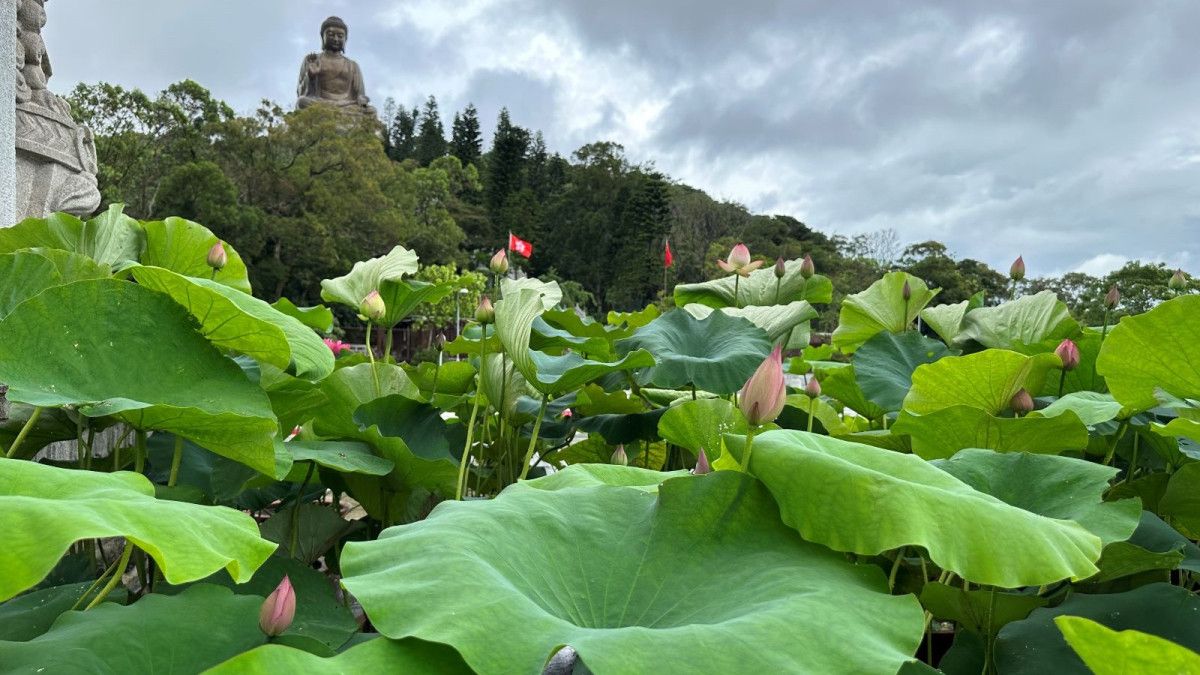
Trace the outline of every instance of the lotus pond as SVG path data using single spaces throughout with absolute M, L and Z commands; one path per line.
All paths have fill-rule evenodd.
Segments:
M 827 338 L 809 334 L 816 306 L 833 301 L 832 283 L 802 259 L 764 267 L 729 257 L 726 279 L 674 287 L 674 307 L 588 318 L 562 307 L 557 284 L 496 275 L 488 306 L 442 349 L 439 363 L 397 364 L 382 351 L 346 351 L 325 342 L 337 312 L 367 320 L 369 335 L 393 327 L 457 289 L 414 280 L 419 255 L 400 246 L 322 283 L 323 307 L 255 299 L 241 258 L 201 225 L 181 219 L 139 223 L 115 207 L 86 223 L 61 214 L 0 230 L 0 383 L 7 385 L 7 409 L 0 421 L 0 672 L 61 673 L 541 673 L 548 665 L 563 673 L 1200 673 L 1200 295 L 1180 295 L 1141 315 L 1121 316 L 1118 297 L 1104 326 L 1082 326 L 1052 292 L 943 305 L 921 279 L 896 271 L 842 302 L 838 327 Z

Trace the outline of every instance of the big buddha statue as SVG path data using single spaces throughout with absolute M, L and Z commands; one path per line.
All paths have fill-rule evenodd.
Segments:
M 342 19 L 332 15 L 321 24 L 322 52 L 308 54 L 303 61 L 299 75 L 297 108 L 302 109 L 314 104 L 334 105 L 346 113 L 375 116 L 375 109 L 369 104 L 360 67 L 355 61 L 345 56 L 344 51 L 348 35 L 348 27 Z

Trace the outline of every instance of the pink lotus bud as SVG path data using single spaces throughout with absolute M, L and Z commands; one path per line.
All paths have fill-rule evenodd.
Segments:
M 505 249 L 499 249 L 492 257 L 489 263 L 489 267 L 492 273 L 499 275 L 505 275 L 509 270 L 509 264 Z
M 1104 301 L 1105 306 L 1110 310 L 1115 309 L 1120 300 L 1120 293 L 1116 284 L 1113 284 L 1105 296 Z
M 763 260 L 752 261 L 749 250 L 744 244 L 740 243 L 733 247 L 728 257 L 728 261 L 722 260 L 718 260 L 718 266 L 724 271 L 737 274 L 741 276 L 746 276 L 763 265 Z
M 286 575 L 277 587 L 265 600 L 260 611 L 259 623 L 261 631 L 270 637 L 278 636 L 286 631 L 293 621 L 296 607 L 296 598 L 289 578 Z
M 616 449 L 612 454 L 610 460 L 611 464 L 623 466 L 627 466 L 629 461 L 624 445 L 618 445 Z
M 217 241 L 208 251 L 206 262 L 208 266 L 214 270 L 218 271 L 224 268 L 227 263 L 227 254 L 221 241 Z
M 695 475 L 702 475 L 711 473 L 712 469 L 709 460 L 703 447 L 701 447 L 699 451 L 696 463 L 692 473 Z
M 774 267 L 774 274 L 777 279 L 782 279 L 786 274 L 786 268 L 784 259 L 782 257 L 778 257 Z
M 806 280 L 811 278 L 815 273 L 815 266 L 810 254 L 806 254 L 803 259 L 800 268 L 801 276 Z
M 1069 339 L 1064 339 L 1055 350 L 1055 354 L 1059 357 L 1062 362 L 1062 370 L 1067 371 L 1073 370 L 1080 364 L 1080 353 L 1077 344 L 1073 341 Z
M 908 279 L 906 279 L 903 285 L 902 290 L 902 297 L 905 302 L 910 301 L 912 294 L 910 283 Z
M 298 425 L 293 427 L 289 434 L 285 437 L 284 442 L 288 442 L 292 440 L 298 436 L 302 431 L 302 427 Z
M 747 246 L 742 243 L 738 243 L 732 249 L 728 259 L 729 264 L 736 267 L 743 267 L 751 262 L 751 256 Z
M 1034 408 L 1034 402 L 1029 392 L 1023 388 L 1014 395 L 1010 403 L 1010 406 L 1014 413 L 1021 414 L 1025 414 L 1031 412 Z
M 487 296 L 483 296 L 478 305 L 475 312 L 475 320 L 482 324 L 488 324 L 494 322 L 495 318 L 495 310 L 490 300 Z
M 1024 279 L 1026 275 L 1026 267 L 1022 255 L 1017 258 L 1010 267 L 1009 274 L 1011 280 L 1020 281 Z
M 1168 285 L 1169 288 L 1176 291 L 1181 290 L 1185 287 L 1187 282 L 1186 277 L 1182 269 L 1177 269 L 1169 280 Z
M 739 393 L 738 404 L 746 419 L 751 425 L 756 426 L 775 420 L 783 409 L 786 397 L 786 387 L 782 365 L 782 347 L 777 345 L 745 384 Z
M 569 408 L 565 408 L 561 414 L 564 419 L 569 419 L 573 418 L 573 411 Z
M 365 318 L 373 322 L 378 322 L 383 320 L 386 314 L 386 305 L 378 290 L 373 290 L 360 302 L 359 313 Z
M 818 398 L 821 394 L 821 387 L 819 382 L 815 375 L 808 379 L 805 389 L 805 393 L 809 398 L 814 399 Z

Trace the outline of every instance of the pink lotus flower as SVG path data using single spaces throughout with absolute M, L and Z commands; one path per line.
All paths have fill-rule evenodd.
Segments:
M 718 260 L 717 264 L 723 271 L 736 274 L 745 277 L 765 263 L 762 260 L 752 261 L 749 250 L 744 244 L 740 243 L 733 247 L 728 257 L 728 261 L 724 260 Z
M 701 447 L 699 451 L 696 463 L 692 473 L 695 475 L 701 475 L 711 473 L 712 469 L 709 460 L 703 447 Z
M 573 411 L 569 408 L 565 408 L 561 414 L 561 418 L 562 417 L 566 419 L 570 419 L 573 418 Z
M 333 353 L 337 357 L 341 352 L 349 349 L 350 345 L 340 340 L 325 338 L 323 341 L 326 345 Z
M 219 271 L 225 267 L 227 263 L 227 254 L 221 241 L 217 241 L 208 252 L 206 260 L 207 265 L 215 271 Z
M 770 354 L 748 380 L 739 393 L 738 404 L 748 422 L 753 426 L 758 426 L 775 420 L 783 409 L 786 397 L 786 387 L 782 365 L 782 346 L 777 344 Z
M 378 290 L 373 290 L 360 302 L 359 313 L 368 320 L 374 322 L 378 322 L 384 319 L 386 315 L 386 305 Z
M 265 600 L 260 611 L 259 625 L 263 633 L 270 637 L 278 636 L 287 630 L 293 621 L 296 607 L 296 600 L 294 590 L 289 579 L 286 575 L 277 587 Z
M 1077 344 L 1069 339 L 1064 339 L 1055 350 L 1055 354 L 1059 357 L 1062 362 L 1062 370 L 1067 371 L 1073 370 L 1080 364 L 1080 353 Z

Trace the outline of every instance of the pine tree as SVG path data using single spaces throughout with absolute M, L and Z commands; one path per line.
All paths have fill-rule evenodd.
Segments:
M 461 113 L 456 113 L 452 127 L 452 139 L 450 143 L 450 153 L 459 159 L 464 166 L 468 164 L 479 164 L 479 159 L 482 153 L 482 138 L 477 111 L 473 104 L 468 104 Z
M 529 131 L 512 124 L 507 108 L 501 110 L 488 159 L 485 204 L 493 223 L 498 223 L 503 208 L 510 195 L 520 190 L 523 183 L 523 173 L 526 153 L 530 142 Z
M 657 292 L 661 290 L 662 241 L 670 230 L 670 202 L 667 183 L 660 173 L 635 174 L 634 185 L 630 186 L 630 195 L 622 211 L 614 243 L 617 249 L 614 259 L 621 262 L 606 285 L 606 301 L 609 306 L 626 309 L 640 308 L 654 301 Z
M 390 142 L 389 147 L 389 157 L 395 161 L 403 161 L 414 156 L 416 145 L 415 130 L 418 111 L 415 107 L 411 110 L 401 107 L 393 118 L 389 131 Z
M 435 159 L 444 156 L 447 150 L 444 129 L 438 109 L 436 98 L 431 95 L 427 100 L 423 109 L 420 114 L 419 129 L 416 140 L 415 158 L 422 166 L 426 166 Z

